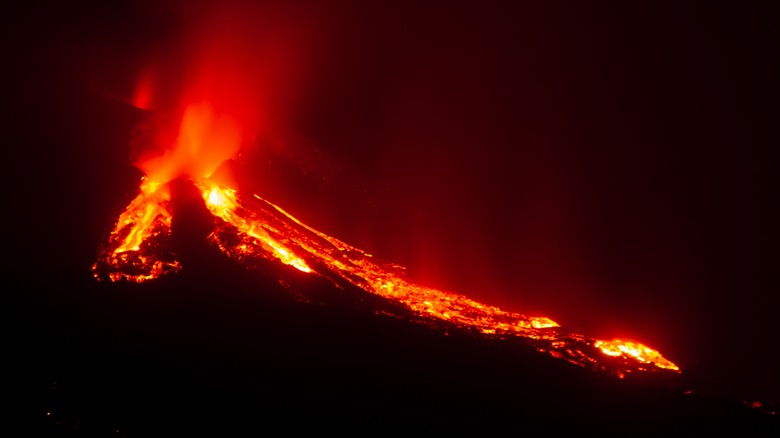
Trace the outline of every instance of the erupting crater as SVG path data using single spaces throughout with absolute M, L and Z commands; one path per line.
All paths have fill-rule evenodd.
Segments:
M 617 340 L 600 340 L 567 331 L 550 318 L 526 316 L 475 301 L 461 294 L 439 290 L 417 284 L 406 275 L 404 267 L 385 261 L 304 224 L 278 206 L 255 194 L 246 197 L 233 188 L 215 181 L 212 175 L 216 167 L 235 153 L 237 137 L 226 117 L 219 118 L 209 106 L 203 105 L 183 112 L 182 131 L 173 147 L 138 166 L 148 174 L 142 179 L 138 194 L 120 216 L 92 270 L 95 278 L 100 281 L 146 282 L 162 276 L 176 274 L 183 265 L 171 242 L 172 234 L 171 180 L 184 177 L 196 187 L 214 220 L 207 241 L 234 262 L 249 269 L 270 261 L 278 261 L 308 275 L 324 277 L 336 286 L 349 284 L 411 312 L 389 316 L 404 318 L 413 315 L 410 319 L 447 330 L 457 329 L 492 338 L 514 337 L 545 353 L 589 369 L 608 372 L 622 378 L 634 372 L 680 374 L 680 368 L 655 350 L 639 343 Z M 218 141 L 217 137 L 226 135 L 229 141 Z

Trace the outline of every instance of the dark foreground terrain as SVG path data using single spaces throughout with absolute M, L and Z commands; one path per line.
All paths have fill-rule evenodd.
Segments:
M 488 339 L 454 331 L 448 333 L 401 318 L 383 316 L 370 311 L 376 304 L 362 299 L 360 290 L 340 290 L 271 263 L 265 273 L 227 264 L 215 254 L 207 254 L 201 262 L 212 269 L 186 270 L 175 276 L 140 285 L 95 283 L 88 277 L 72 279 L 36 279 L 9 304 L 14 335 L 5 350 L 6 362 L 11 362 L 11 419 L 1 427 L 31 436 L 189 436 L 206 432 L 229 437 L 231 433 L 298 432 L 425 432 L 522 433 L 527 430 L 604 432 L 620 434 L 636 431 L 673 431 L 682 426 L 698 430 L 728 426 L 744 432 L 777 431 L 777 417 L 728 397 L 699 391 L 692 377 L 621 379 L 577 367 L 537 352 L 514 340 Z M 284 288 L 277 280 L 286 277 Z
M 147 44 L 156 46 L 155 31 L 128 1 L 96 8 L 89 2 L 71 2 L 50 8 L 32 4 L 3 27 L 5 86 L 3 252 L 3 396 L 1 436 L 238 436 L 272 431 L 442 433 L 597 432 L 618 435 L 728 429 L 738 436 L 778 435 L 778 416 L 686 370 L 678 381 L 619 380 L 558 361 L 514 341 L 478 338 L 378 315 L 375 305 L 357 291 L 344 292 L 269 263 L 266 273 L 248 272 L 212 254 L 195 254 L 181 275 L 142 285 L 95 284 L 88 271 L 104 233 L 138 188 L 138 171 L 128 164 L 130 136 L 141 116 L 105 91 L 136 82 Z M 449 200 L 457 207 L 495 192 L 495 218 L 475 222 L 494 232 L 482 237 L 503 242 L 519 217 L 548 221 L 533 199 L 559 199 L 597 243 L 586 253 L 633 284 L 649 281 L 655 263 L 681 274 L 680 292 L 660 279 L 632 295 L 626 288 L 608 287 L 600 302 L 622 302 L 624 310 L 655 302 L 669 327 L 666 336 L 681 340 L 676 355 L 715 375 L 767 392 L 777 401 L 777 224 L 774 160 L 777 74 L 775 13 L 754 3 L 700 6 L 695 2 L 578 4 L 537 9 L 533 1 L 515 10 L 429 7 L 421 12 L 416 2 L 391 13 L 354 14 L 363 32 L 344 30 L 372 56 L 347 60 L 342 73 L 338 56 L 332 69 L 336 85 L 309 105 L 317 126 L 334 127 L 330 135 L 304 132 L 325 145 L 346 143 L 357 165 L 390 155 L 376 187 L 401 187 L 394 206 L 408 213 L 406 192 L 433 214 L 430 198 Z M 432 184 L 428 164 L 450 156 L 440 185 Z M 487 61 L 458 76 L 463 49 Z M 385 85 L 403 70 L 415 73 L 399 85 L 402 106 L 392 107 L 399 89 Z M 537 165 L 554 170 L 551 178 L 515 178 Z M 448 22 L 487 31 L 483 41 L 471 42 L 476 35 Z M 535 229 L 529 226 L 509 242 L 525 242 Z M 285 208 L 297 198 L 279 189 L 277 195 Z M 405 181 L 397 181 L 398 164 L 414 176 Z M 395 113 L 403 114 L 410 128 L 396 128 Z M 424 50 L 441 48 L 443 65 Z M 440 121 L 424 127 L 427 113 L 441 115 Z M 270 177 L 265 191 L 287 186 Z M 441 209 L 438 216 L 450 220 L 458 210 Z M 320 192 L 303 190 L 301 205 Z M 418 80 L 418 58 L 428 66 Z M 486 170 L 464 176 L 476 163 Z M 441 241 L 456 240 L 444 228 Z M 279 284 L 280 272 L 293 288 Z M 478 187 L 462 201 L 467 186 Z M 581 197 L 586 208 L 567 200 Z M 324 219 L 312 225 L 342 223 Z

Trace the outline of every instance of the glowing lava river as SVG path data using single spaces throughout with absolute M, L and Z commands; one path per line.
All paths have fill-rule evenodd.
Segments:
M 339 289 L 340 285 L 349 284 L 409 311 L 402 315 L 382 310 L 377 312 L 395 317 L 410 318 L 445 331 L 455 329 L 470 332 L 477 336 L 503 339 L 510 337 L 520 339 L 539 351 L 592 370 L 607 372 L 622 378 L 632 373 L 679 374 L 679 368 L 655 350 L 638 343 L 616 340 L 599 340 L 566 331 L 555 322 L 545 317 L 530 317 L 477 302 L 463 295 L 434 289 L 416 284 L 407 277 L 403 267 L 381 260 L 363 251 L 305 225 L 279 207 L 256 195 L 244 198 L 232 188 L 221 186 L 208 178 L 192 179 L 213 217 L 214 226 L 207 240 L 234 262 L 247 268 L 276 260 L 308 275 L 325 277 Z M 137 196 L 120 216 L 103 251 L 92 268 L 94 277 L 100 281 L 143 282 L 178 272 L 183 265 L 170 245 L 172 214 L 170 183 L 144 178 Z

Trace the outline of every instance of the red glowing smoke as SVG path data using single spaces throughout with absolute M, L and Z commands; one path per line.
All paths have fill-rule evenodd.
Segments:
M 198 178 L 211 176 L 224 161 L 235 156 L 241 148 L 252 144 L 259 134 L 270 135 L 279 129 L 287 109 L 294 105 L 297 91 L 302 88 L 314 60 L 318 38 L 312 37 L 321 27 L 307 10 L 236 1 L 222 2 L 175 2 L 154 8 L 165 9 L 176 16 L 177 25 L 168 37 L 151 47 L 138 76 L 131 103 L 152 113 L 155 117 L 140 125 L 131 144 L 133 164 L 153 180 L 168 181 L 179 176 Z

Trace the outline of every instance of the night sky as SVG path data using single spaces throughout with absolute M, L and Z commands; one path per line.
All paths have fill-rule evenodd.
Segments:
M 375 255 L 408 267 L 410 275 L 423 284 L 465 294 L 477 300 L 530 315 L 550 317 L 563 326 L 596 338 L 626 337 L 650 345 L 684 368 L 780 401 L 780 359 L 776 337 L 778 247 L 774 149 L 778 68 L 776 18 L 763 4 L 743 2 L 726 7 L 704 2 L 417 2 L 378 5 L 341 1 L 326 6 L 292 2 L 283 7 L 268 3 L 248 9 L 243 19 L 281 17 L 276 29 L 290 29 L 289 48 L 305 60 L 272 51 L 273 32 L 246 46 L 250 57 L 273 59 L 257 68 L 280 67 L 267 77 L 270 91 L 264 110 L 279 109 L 238 163 L 243 186 L 279 204 L 307 224 Z M 67 6 L 28 8 L 4 32 L 7 140 L 6 187 L 11 192 L 5 221 L 14 228 L 4 246 L 10 275 L 23 266 L 40 266 L 45 275 L 86 276 L 102 238 L 135 189 L 139 171 L 129 165 L 129 139 L 140 114 L 126 103 L 139 72 L 160 58 L 170 85 L 186 80 L 187 65 L 177 57 L 184 22 L 174 5 L 121 2 L 111 7 L 77 3 Z

